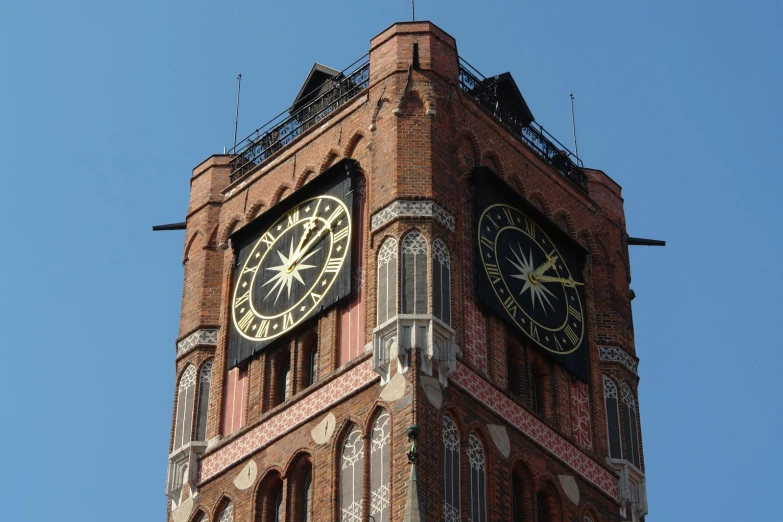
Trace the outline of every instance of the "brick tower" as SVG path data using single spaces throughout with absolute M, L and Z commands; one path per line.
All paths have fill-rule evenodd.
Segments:
M 630 302 L 628 243 L 620 187 L 600 170 L 589 169 L 539 126 L 509 73 L 484 78 L 458 57 L 455 39 L 429 22 L 395 23 L 371 41 L 369 55 L 342 71 L 315 64 L 288 114 L 247 138 L 232 154 L 211 156 L 193 170 L 183 261 L 185 268 L 168 475 L 169 519 L 177 522 L 368 521 L 590 521 L 642 520 L 647 511 L 643 459 L 636 391 L 638 380 Z

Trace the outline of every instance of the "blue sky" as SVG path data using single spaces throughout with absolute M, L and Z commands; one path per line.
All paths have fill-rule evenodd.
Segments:
M 164 485 L 174 383 L 173 361 L 182 287 L 182 232 L 151 233 L 151 225 L 184 220 L 191 168 L 232 140 L 236 74 L 243 73 L 240 135 L 245 135 L 289 105 L 314 61 L 341 68 L 367 52 L 370 39 L 393 22 L 410 19 L 409 1 L 279 2 L 105 2 L 76 0 L 69 2 L 5 2 L 0 17 L 0 148 L 3 156 L 1 222 L 5 223 L 0 262 L 0 316 L 4 359 L 0 390 L 0 518 L 17 521 L 72 520 L 162 520 L 165 515 Z M 431 20 L 456 38 L 461 55 L 486 75 L 511 71 L 538 121 L 565 143 L 571 143 L 569 92 L 575 94 L 579 151 L 587 166 L 602 169 L 622 185 L 630 235 L 668 240 L 667 248 L 632 247 L 633 303 L 641 378 L 639 391 L 651 522 L 769 519 L 779 495 L 783 417 L 781 413 L 783 348 L 780 197 L 783 192 L 780 158 L 783 76 L 781 31 L 783 8 L 775 1 L 527 2 L 419 0 L 416 18 Z

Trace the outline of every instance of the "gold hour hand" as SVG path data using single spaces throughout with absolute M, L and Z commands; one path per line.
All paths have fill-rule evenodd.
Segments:
M 561 283 L 565 286 L 572 287 L 572 288 L 578 285 L 583 285 L 583 283 L 577 282 L 570 278 L 567 279 L 542 275 L 539 275 L 534 278 L 538 281 L 543 282 L 557 282 Z
M 558 259 L 558 255 L 547 255 L 547 261 L 533 271 L 533 276 L 538 279 L 540 279 L 542 274 L 548 270 L 556 263 Z

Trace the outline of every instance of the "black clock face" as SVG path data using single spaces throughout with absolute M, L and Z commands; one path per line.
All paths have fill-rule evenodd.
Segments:
M 569 354 L 580 348 L 584 335 L 584 314 L 579 288 L 584 284 L 573 276 L 560 250 L 567 247 L 556 245 L 532 218 L 513 206 L 501 203 L 487 206 L 481 214 L 478 223 L 478 247 L 483 269 L 498 301 L 514 324 L 538 345 L 556 354 Z
M 247 340 L 261 342 L 270 340 L 291 330 L 319 309 L 325 296 L 330 292 L 349 256 L 351 234 L 351 212 L 342 200 L 332 195 L 321 195 L 303 201 L 289 210 L 263 232 L 248 251 L 237 275 L 232 302 L 232 319 L 234 330 Z

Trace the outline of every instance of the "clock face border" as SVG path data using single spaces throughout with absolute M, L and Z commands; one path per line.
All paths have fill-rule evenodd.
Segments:
M 574 376 L 583 382 L 589 382 L 590 370 L 588 355 L 591 333 L 584 286 L 578 284 L 576 290 L 581 304 L 582 318 L 582 335 L 577 347 L 567 353 L 560 352 L 540 346 L 530 335 L 508 316 L 502 300 L 499 300 L 484 266 L 478 235 L 478 228 L 483 211 L 492 205 L 504 203 L 530 217 L 563 256 L 569 272 L 575 281 L 584 283 L 584 274 L 588 252 L 585 248 L 557 226 L 543 213 L 526 200 L 512 187 L 487 167 L 477 167 L 470 173 L 475 187 L 473 201 L 473 223 L 469 232 L 473 246 L 474 255 L 475 285 L 474 289 L 477 301 L 487 312 L 495 314 L 509 327 L 527 340 L 538 350 L 561 365 Z
M 353 221 L 355 178 L 357 174 L 358 165 L 354 160 L 346 159 L 337 163 L 295 192 L 229 236 L 234 255 L 229 295 L 227 301 L 228 354 L 227 369 L 243 365 L 258 353 L 298 330 L 304 325 L 351 294 L 352 246 L 356 232 Z M 279 334 L 258 340 L 246 335 L 235 324 L 235 302 L 237 285 L 241 283 L 242 271 L 247 265 L 248 257 L 256 253 L 256 248 L 269 228 L 285 222 L 289 213 L 306 201 L 325 196 L 334 197 L 340 201 L 346 212 L 350 228 L 339 268 L 320 300 L 292 325 L 288 325 Z M 321 274 L 326 270 L 325 264 L 315 269 Z M 323 241 L 330 231 L 318 240 Z M 312 284 L 305 293 L 309 295 Z M 286 254 L 290 245 L 285 244 Z

